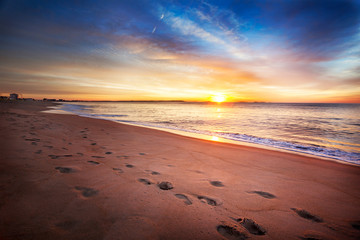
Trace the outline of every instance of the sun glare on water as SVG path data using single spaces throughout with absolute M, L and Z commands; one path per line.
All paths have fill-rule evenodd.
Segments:
M 226 101 L 226 96 L 222 94 L 216 94 L 212 96 L 211 97 L 211 102 L 215 102 L 220 103 Z

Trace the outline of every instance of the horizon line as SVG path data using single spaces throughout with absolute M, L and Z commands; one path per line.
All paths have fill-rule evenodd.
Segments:
M 167 103 L 165 102 L 172 103 L 170 102 L 177 103 L 208 103 L 220 105 L 224 104 L 245 103 L 256 103 L 277 104 L 360 104 L 360 102 L 282 102 L 260 101 L 230 101 L 222 102 L 202 101 L 198 101 L 176 100 L 67 100 L 59 98 L 59 99 L 46 99 L 24 98 L 18 98 L 20 99 L 14 101 L 25 101 L 31 99 L 34 101 L 55 102 L 57 103 L 62 102 L 112 102 L 135 103 L 137 102 L 142 103 L 140 102 L 147 103 L 162 103 L 160 102 Z M 15 100 L 11 100 L 9 101 L 13 101 Z

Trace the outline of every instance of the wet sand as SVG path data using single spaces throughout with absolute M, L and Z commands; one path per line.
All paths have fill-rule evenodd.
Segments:
M 288 153 L 190 138 L 161 131 L 71 115 L 41 113 L 49 103 L 0 103 L 0 239 L 248 239 L 360 239 L 360 167 Z

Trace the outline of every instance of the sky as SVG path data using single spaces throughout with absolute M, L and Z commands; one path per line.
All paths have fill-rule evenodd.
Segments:
M 100 1 L 64 0 L 58 1 L 0 0 L 0 95 L 6 95 L 12 92 L 20 93 L 22 97 L 75 99 L 84 100 L 169 100 L 206 101 L 215 95 L 223 95 L 229 101 L 302 102 L 360 102 L 360 0 L 294 0 L 260 1 L 256 0 L 220 1 L 179 1 L 163 0 Z

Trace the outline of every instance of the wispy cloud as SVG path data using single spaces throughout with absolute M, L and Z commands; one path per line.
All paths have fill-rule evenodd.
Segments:
M 186 36 L 194 37 L 198 39 L 200 46 L 202 43 L 200 42 L 211 44 L 211 45 L 204 46 L 209 50 L 217 50 L 216 54 L 223 52 L 231 57 L 240 59 L 241 60 L 248 60 L 252 58 L 249 50 L 242 45 L 245 38 L 240 41 L 240 37 L 236 36 L 231 30 L 225 29 L 217 25 L 214 25 L 210 28 L 206 29 L 202 27 L 194 21 L 186 17 L 182 16 L 176 16 L 173 12 L 168 12 L 167 15 L 168 16 L 165 22 L 169 24 L 173 29 Z M 207 20 L 212 23 L 210 16 Z M 200 12 L 196 11 L 198 13 Z

